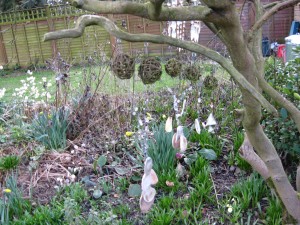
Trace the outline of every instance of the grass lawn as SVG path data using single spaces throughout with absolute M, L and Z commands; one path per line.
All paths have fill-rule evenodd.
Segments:
M 71 69 L 69 74 L 71 83 L 71 89 L 75 91 L 79 88 L 83 88 L 86 86 L 84 84 L 95 86 L 97 79 L 101 80 L 99 88 L 99 92 L 110 94 L 127 93 L 149 91 L 154 91 L 159 90 L 164 87 L 171 87 L 177 84 L 181 81 L 177 78 L 172 78 L 166 74 L 164 70 L 163 71 L 160 81 L 152 85 L 144 85 L 138 76 L 136 71 L 134 79 L 126 80 L 121 80 L 112 74 L 108 68 L 102 67 L 75 67 Z M 42 77 L 46 77 L 48 81 L 52 83 L 52 85 L 49 89 L 50 93 L 54 94 L 55 90 L 55 80 L 56 76 L 55 72 L 48 70 L 43 70 L 41 71 L 34 71 L 32 75 L 30 75 L 25 72 L 20 72 L 5 76 L 1 77 L 0 85 L 0 89 L 5 88 L 6 91 L 2 101 L 9 101 L 13 99 L 13 94 L 16 88 L 20 88 L 22 85 L 21 80 L 25 80 L 31 76 L 35 77 L 36 86 L 41 92 L 43 87 Z

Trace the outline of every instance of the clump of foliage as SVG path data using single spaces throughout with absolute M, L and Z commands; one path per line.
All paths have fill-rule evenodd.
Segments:
M 147 142 L 148 146 L 148 152 L 147 150 L 148 156 L 152 158 L 153 162 L 153 168 L 156 173 L 160 174 L 165 172 L 166 173 L 171 172 L 173 169 L 174 171 L 176 150 L 173 148 L 172 143 L 173 132 L 168 132 L 170 133 L 165 132 L 165 125 L 166 124 L 162 123 L 159 125 L 154 125 L 152 130 L 153 132 L 153 139 L 149 139 Z
M 0 158 L 0 170 L 7 170 L 5 171 L 9 170 L 14 169 L 18 166 L 20 160 L 18 156 L 14 155 L 10 155 Z
M 280 111 L 280 117 L 274 117 L 265 113 L 263 124 L 265 127 L 265 132 L 273 142 L 276 148 L 281 154 L 282 152 L 300 156 L 300 144 L 299 133 L 295 124 L 288 114 L 287 110 L 284 108 L 277 107 Z M 271 57 L 267 61 L 265 69 L 265 75 L 268 82 L 276 89 L 284 93 L 285 97 L 296 105 L 300 105 L 300 98 L 299 94 L 300 88 L 299 74 L 300 70 L 300 58 L 297 58 L 289 62 L 286 66 L 280 61 L 276 59 Z
M 64 148 L 66 145 L 66 134 L 68 126 L 68 121 L 67 123 L 68 116 L 69 114 L 67 110 L 63 108 L 59 109 L 50 113 L 43 113 L 39 114 L 32 124 L 33 135 L 36 140 L 40 142 L 48 149 L 57 149 Z

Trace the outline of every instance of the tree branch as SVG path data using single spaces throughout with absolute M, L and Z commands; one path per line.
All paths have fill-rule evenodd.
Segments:
M 275 1 L 277 2 L 272 2 L 264 5 L 263 7 L 266 11 L 267 10 L 279 3 L 281 2 L 279 1 Z
M 262 15 L 262 17 L 257 21 L 256 22 L 248 32 L 248 41 L 250 41 L 257 30 L 261 28 L 264 23 L 272 16 L 279 11 L 294 5 L 300 2 L 300 0 L 284 0 L 279 2 L 272 7 Z
M 198 20 L 212 22 L 217 20 L 220 16 L 215 15 L 215 13 L 209 8 L 205 6 L 175 7 L 165 7 L 161 6 L 163 0 L 151 0 L 151 2 L 143 3 L 138 3 L 126 1 L 113 1 L 83 0 L 73 0 L 72 5 L 79 8 L 101 14 L 129 14 L 141 17 L 155 21 L 185 21 Z
M 263 160 L 256 154 L 250 142 L 246 133 L 244 135 L 244 141 L 242 145 L 239 150 L 239 153 L 241 157 L 242 158 L 250 164 L 255 171 L 257 171 L 266 181 L 270 176 L 270 175 L 267 167 Z
M 255 89 L 233 66 L 229 60 L 219 54 L 219 53 L 208 48 L 195 43 L 189 41 L 185 41 L 161 35 L 141 34 L 131 34 L 123 31 L 118 28 L 113 22 L 106 18 L 102 16 L 90 15 L 84 15 L 78 18 L 76 25 L 74 29 L 69 29 L 63 30 L 47 33 L 44 36 L 44 41 L 66 38 L 73 38 L 80 37 L 83 33 L 86 26 L 95 25 L 100 25 L 108 32 L 112 35 L 124 40 L 132 42 L 149 42 L 163 44 L 168 44 L 174 46 L 183 48 L 188 50 L 194 52 L 201 54 L 219 63 L 235 80 L 239 84 L 242 89 L 246 90 L 263 106 L 271 113 L 277 115 L 277 110 Z
M 299 132 L 300 132 L 300 110 L 293 104 L 288 100 L 285 98 L 270 85 L 267 82 L 263 77 L 259 76 L 257 77 L 258 79 L 259 85 L 266 94 L 270 97 L 282 107 L 286 109 L 289 113 L 291 117 L 295 123 Z
M 300 167 L 299 165 L 297 169 L 296 180 L 296 188 L 297 192 L 299 192 L 300 194 Z

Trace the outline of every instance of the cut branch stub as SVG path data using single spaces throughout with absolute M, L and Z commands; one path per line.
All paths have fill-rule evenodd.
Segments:
M 120 78 L 121 79 L 129 79 L 133 76 L 135 69 L 135 61 L 133 58 L 126 54 L 120 53 L 122 54 L 118 54 L 114 59 L 112 65 L 112 70 L 116 76 Z
M 141 79 L 144 84 L 152 84 L 159 80 L 161 76 L 162 72 L 162 70 L 160 62 L 156 59 L 152 57 L 148 57 L 150 58 L 145 58 L 141 63 L 139 68 L 139 72 L 138 75 Z
M 173 59 L 168 60 L 165 66 L 166 73 L 172 77 L 176 77 L 180 75 L 182 67 L 182 63 L 176 59 L 172 58 Z
M 199 80 L 200 76 L 201 78 L 200 67 L 197 65 L 193 64 L 193 65 L 188 66 L 184 69 L 183 76 L 184 78 L 189 80 L 191 81 L 195 81 Z

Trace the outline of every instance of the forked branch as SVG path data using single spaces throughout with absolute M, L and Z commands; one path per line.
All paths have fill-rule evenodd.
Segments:
M 256 154 L 248 138 L 246 133 L 245 132 L 244 141 L 242 145 L 239 150 L 239 153 L 241 157 L 242 158 L 250 164 L 255 171 L 257 171 L 266 181 L 270 176 L 270 175 L 267 167 L 263 160 Z
M 101 16 L 91 15 L 84 15 L 78 18 L 75 28 L 46 33 L 44 37 L 45 41 L 60 39 L 65 38 L 75 38 L 80 37 L 83 33 L 86 26 L 96 25 L 100 25 L 108 32 L 112 35 L 126 41 L 135 42 L 148 42 L 162 44 L 167 44 L 178 47 L 186 49 L 190 51 L 198 53 L 203 55 L 219 63 L 235 80 L 239 84 L 242 89 L 246 90 L 264 107 L 271 113 L 277 115 L 277 110 L 255 89 L 233 66 L 229 60 L 222 56 L 217 52 L 211 49 L 207 48 L 203 46 L 189 41 L 185 41 L 161 35 L 141 34 L 132 34 L 125 32 L 121 30 L 111 21 L 105 17 Z

